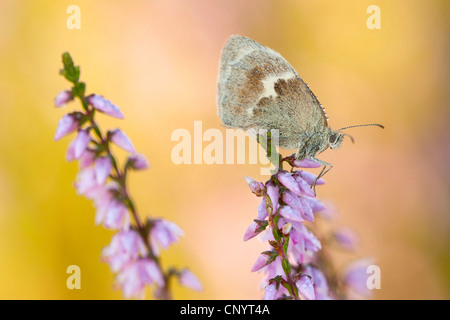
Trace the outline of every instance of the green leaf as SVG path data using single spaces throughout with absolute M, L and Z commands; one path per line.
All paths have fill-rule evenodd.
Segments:
M 271 246 L 276 249 L 278 248 L 278 243 L 276 241 L 270 240 L 268 241 Z
M 283 249 L 284 252 L 286 256 L 287 255 L 287 251 L 289 243 L 289 236 L 285 236 L 284 238 Z
M 268 221 L 264 220 L 260 220 L 254 219 L 254 222 L 256 222 L 258 226 L 255 230 L 255 233 L 259 233 L 263 231 L 267 228 L 268 224 Z
M 73 94 L 78 97 L 83 98 L 85 94 L 85 90 L 86 86 L 84 82 L 80 82 L 76 83 L 73 89 Z
M 67 70 L 74 67 L 73 59 L 72 58 L 70 54 L 71 53 L 65 52 L 62 55 L 62 60 L 64 68 L 65 69 Z
M 293 294 L 291 286 L 287 282 L 283 280 L 281 283 L 281 285 L 282 285 L 288 290 L 290 295 L 293 296 Z
M 277 225 L 278 223 L 278 219 L 279 221 L 280 215 L 279 214 L 275 214 L 273 220 L 274 224 Z M 277 212 L 275 213 L 278 213 L 278 209 Z
M 273 262 L 278 256 L 278 252 L 274 250 L 270 250 L 272 251 L 266 251 L 261 254 L 264 254 L 269 255 L 269 258 L 266 264 L 267 265 Z
M 75 84 L 78 82 L 80 73 L 80 69 L 77 65 L 75 68 L 72 58 L 68 52 L 64 52 L 62 56 L 62 60 L 64 68 L 64 69 L 60 71 L 60 75 L 61 74 L 69 81 Z
M 281 262 L 282 264 L 283 269 L 287 277 L 288 276 L 289 276 L 291 272 L 291 267 L 289 262 L 287 258 L 282 258 Z
M 281 275 L 278 275 L 273 278 L 269 280 L 269 283 L 271 283 L 275 282 L 277 284 L 277 288 L 278 290 L 278 286 L 284 282 L 285 282 Z
M 273 230 L 272 228 L 272 232 L 274 237 L 278 244 L 279 243 L 281 242 L 281 238 L 282 236 L 278 228 L 274 228 Z

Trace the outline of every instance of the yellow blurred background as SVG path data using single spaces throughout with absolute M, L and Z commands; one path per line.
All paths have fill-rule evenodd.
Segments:
M 69 51 L 81 70 L 81 79 L 87 83 L 87 92 L 102 94 L 120 107 L 126 120 L 117 120 L 98 115 L 102 129 L 121 127 L 152 164 L 151 169 L 130 176 L 131 191 L 143 216 L 164 217 L 177 223 L 186 233 L 182 240 L 161 255 L 164 266 L 189 267 L 201 280 L 205 289 L 200 294 L 174 284 L 175 299 L 259 299 L 264 295 L 259 285 L 264 275 L 249 272 L 256 258 L 267 246 L 257 239 L 241 241 L 246 228 L 255 217 L 259 201 L 248 188 L 242 176 L 250 176 L 265 182 L 257 165 L 174 165 L 170 156 L 175 143 L 170 138 L 175 129 L 184 128 L 193 132 L 194 121 L 202 120 L 204 129 L 217 128 L 225 132 L 216 113 L 215 96 L 220 49 L 231 34 L 245 35 L 281 53 L 309 85 L 326 109 L 333 128 L 365 123 L 383 123 L 387 129 L 361 128 L 349 130 L 356 140 L 355 145 L 346 141 L 339 151 L 325 151 L 321 158 L 336 165 L 326 177 L 327 184 L 318 188 L 318 197 L 334 203 L 339 212 L 337 225 L 351 227 L 361 236 L 361 245 L 356 253 L 336 256 L 341 267 L 353 258 L 371 256 L 381 268 L 381 289 L 375 292 L 374 299 L 446 299 L 450 298 L 449 213 L 450 150 L 449 113 L 449 1 L 389 1 L 385 0 L 303 1 L 171 0 L 126 2 L 122 1 L 43 0 L 25 1 L 1 0 L 0 5 L 0 299 L 122 299 L 121 292 L 113 289 L 113 276 L 107 265 L 99 260 L 101 249 L 108 244 L 113 232 L 94 225 L 94 209 L 90 201 L 77 195 L 73 185 L 78 165 L 65 162 L 65 151 L 73 136 L 54 142 L 53 138 L 58 120 L 66 113 L 80 107 L 74 103 L 61 110 L 53 108 L 53 99 L 59 91 L 68 88 L 68 82 L 58 75 L 62 52 Z M 81 291 L 66 288 L 66 267 L 73 264 L 81 267 Z M 381 8 L 381 30 L 369 30 L 366 25 L 368 6 L 374 4 Z M 78 5 L 81 11 L 81 29 L 69 30 L 66 25 L 69 5 Z

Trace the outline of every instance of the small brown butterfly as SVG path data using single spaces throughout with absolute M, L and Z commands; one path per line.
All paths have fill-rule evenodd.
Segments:
M 300 160 L 307 158 L 313 159 L 324 166 L 316 181 L 332 168 L 333 165 L 315 157 L 328 148 L 335 149 L 339 147 L 344 137 L 349 135 L 340 131 L 345 129 L 362 126 L 376 126 L 384 128 L 381 124 L 368 124 L 345 127 L 335 131 L 328 126 L 328 119 L 324 109 L 316 97 L 291 65 L 278 53 L 249 38 L 233 34 L 228 40 L 223 48 L 218 79 L 218 92 L 217 97 L 218 113 L 224 125 L 228 127 L 257 130 L 262 129 L 268 130 L 277 129 L 279 133 L 279 146 L 288 149 L 297 149 L 296 158 Z

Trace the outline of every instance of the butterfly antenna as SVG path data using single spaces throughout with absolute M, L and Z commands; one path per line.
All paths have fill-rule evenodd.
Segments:
M 351 135 L 344 133 L 342 133 L 342 135 L 347 136 L 351 139 L 352 143 L 356 142 L 355 141 L 354 139 Z
M 355 125 L 342 128 L 336 131 L 338 131 L 338 132 L 342 130 L 356 127 L 372 126 L 377 126 L 383 129 L 384 129 L 384 126 L 380 124 L 365 124 L 361 125 Z

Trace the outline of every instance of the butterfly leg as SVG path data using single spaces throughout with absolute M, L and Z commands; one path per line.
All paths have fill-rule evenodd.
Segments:
M 315 196 L 316 194 L 315 187 L 318 180 L 319 179 L 325 175 L 328 171 L 332 169 L 333 165 L 329 163 L 319 159 L 312 157 L 311 159 L 315 160 L 315 161 L 324 166 L 320 173 L 319 174 L 316 178 L 311 186 L 312 189 L 314 193 Z M 328 169 L 327 167 L 328 165 Z

